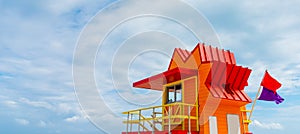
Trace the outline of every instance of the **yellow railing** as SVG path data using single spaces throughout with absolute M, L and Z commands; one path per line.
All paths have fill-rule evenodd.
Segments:
M 155 106 L 146 108 L 142 108 L 134 110 L 124 112 L 122 113 L 127 115 L 127 120 L 122 122 L 127 125 L 126 128 L 126 132 L 133 132 L 134 130 L 132 129 L 138 129 L 136 131 L 140 132 L 143 131 L 167 131 L 164 129 L 168 129 L 169 133 L 171 131 L 172 127 L 180 125 L 182 127 L 181 131 L 186 129 L 190 131 L 192 130 L 192 125 L 196 127 L 196 131 L 198 131 L 199 130 L 198 125 L 199 127 L 198 120 L 198 106 L 196 105 L 188 104 L 179 102 L 175 102 L 175 103 L 166 104 L 162 106 Z M 196 124 L 193 124 L 192 123 L 192 119 L 196 121 Z M 161 129 L 158 129 L 158 126 L 161 126 Z

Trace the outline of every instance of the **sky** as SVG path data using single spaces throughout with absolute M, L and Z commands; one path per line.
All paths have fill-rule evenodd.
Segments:
M 133 82 L 167 70 L 170 58 L 174 48 L 179 47 L 192 50 L 199 40 L 234 52 L 238 64 L 252 69 L 252 73 L 249 79 L 249 85 L 245 90 L 253 100 L 255 96 L 260 82 L 266 69 L 283 85 L 278 92 L 286 100 L 279 106 L 272 102 L 258 101 L 252 118 L 253 122 L 250 126 L 250 130 L 256 134 L 264 134 L 295 133 L 298 127 L 300 112 L 299 98 L 300 94 L 300 61 L 300 45 L 296 43 L 300 42 L 300 13 L 299 9 L 300 1 L 296 0 L 285 1 L 259 0 L 248 1 L 244 0 L 214 0 L 206 1 L 186 0 L 182 2 L 154 2 L 146 2 L 149 7 L 142 7 L 145 3 L 132 0 L 117 1 L 103 0 L 72 0 L 16 1 L 0 0 L 0 61 L 0 133 L 13 134 L 38 134 L 42 133 L 49 134 L 61 133 L 88 134 L 120 133 L 125 128 L 121 123 L 124 116 L 120 112 L 147 106 L 160 105 L 160 92 L 137 89 L 130 87 Z M 150 14 L 137 16 L 149 12 L 160 13 L 161 16 Z M 179 20 L 187 25 L 185 25 L 173 20 Z M 186 27 L 191 28 L 194 32 L 189 31 Z M 162 15 L 170 15 L 168 18 Z

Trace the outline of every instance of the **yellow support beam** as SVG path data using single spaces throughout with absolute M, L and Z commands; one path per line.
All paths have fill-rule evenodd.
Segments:
M 251 110 L 241 110 L 241 112 L 251 112 Z
M 163 106 L 151 106 L 153 107 L 142 108 L 134 110 L 126 111 L 127 112 L 122 112 L 122 114 L 129 114 L 134 113 L 139 111 L 152 110 L 153 108 L 158 109 L 156 108 L 160 108 Z
M 248 124 L 252 123 L 251 122 L 251 120 L 243 120 L 243 123 Z
M 170 119 L 188 119 L 188 116 L 186 115 L 174 115 L 170 116 Z M 196 120 L 198 118 L 195 116 L 190 116 L 190 119 Z M 162 117 L 162 119 L 169 119 L 169 117 Z

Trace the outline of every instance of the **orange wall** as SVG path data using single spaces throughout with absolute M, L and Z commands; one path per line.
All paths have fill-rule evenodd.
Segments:
M 200 129 L 200 134 L 209 134 L 209 125 L 208 120 L 209 116 L 216 116 L 218 124 L 218 132 L 222 134 L 227 132 L 227 114 L 235 114 L 239 115 L 240 120 L 241 130 L 244 130 L 244 127 L 242 123 L 242 115 L 240 111 L 241 107 L 243 108 L 247 103 L 243 102 L 228 100 L 224 100 L 211 96 L 209 91 L 205 84 L 207 78 L 213 63 L 201 63 L 199 48 L 195 48 L 195 49 L 192 53 L 191 57 L 188 58 L 186 62 L 182 60 L 177 51 L 175 49 L 172 59 L 170 63 L 169 69 L 173 69 L 177 67 L 193 69 L 198 69 L 198 83 L 193 81 L 192 79 L 186 80 L 184 83 L 184 87 L 185 89 L 183 99 L 184 97 L 184 103 L 193 104 L 199 104 L 198 112 Z M 187 119 L 184 122 L 184 129 L 187 130 L 188 128 L 187 123 Z M 192 127 L 193 131 L 197 128 L 194 124 Z M 195 89 L 198 88 L 198 93 L 191 89 Z M 248 127 L 246 124 L 245 128 L 248 132 Z M 196 94 L 198 94 L 198 100 L 195 98 L 197 98 Z M 195 102 L 196 99 L 199 102 Z
M 200 134 L 209 134 L 209 121 L 208 123 L 209 116 L 216 116 L 218 125 L 218 133 L 223 134 L 224 134 L 228 133 L 227 124 L 227 114 L 235 114 L 239 115 L 240 121 L 241 130 L 244 130 L 244 127 L 242 123 L 242 116 L 240 111 L 241 107 L 247 104 L 246 102 L 235 101 L 231 100 L 222 99 L 213 97 L 210 93 L 208 88 L 206 87 L 205 82 L 207 77 L 210 70 L 211 65 L 209 62 L 208 64 L 204 64 L 200 65 L 198 75 L 199 79 L 198 83 L 199 83 L 198 91 L 199 95 L 198 101 L 199 99 L 199 112 L 200 120 L 199 118 L 200 128 Z M 245 129 L 248 130 L 248 128 Z

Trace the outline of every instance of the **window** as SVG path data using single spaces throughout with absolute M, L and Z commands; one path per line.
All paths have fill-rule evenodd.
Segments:
M 210 134 L 218 134 L 217 119 L 215 116 L 210 116 L 209 119 L 209 128 Z
M 228 114 L 227 117 L 228 133 L 229 134 L 241 134 L 240 129 L 240 123 L 239 116 L 235 114 Z
M 181 102 L 182 100 L 182 87 L 181 83 L 179 84 L 177 84 L 169 86 L 166 87 L 167 96 L 166 103 Z

